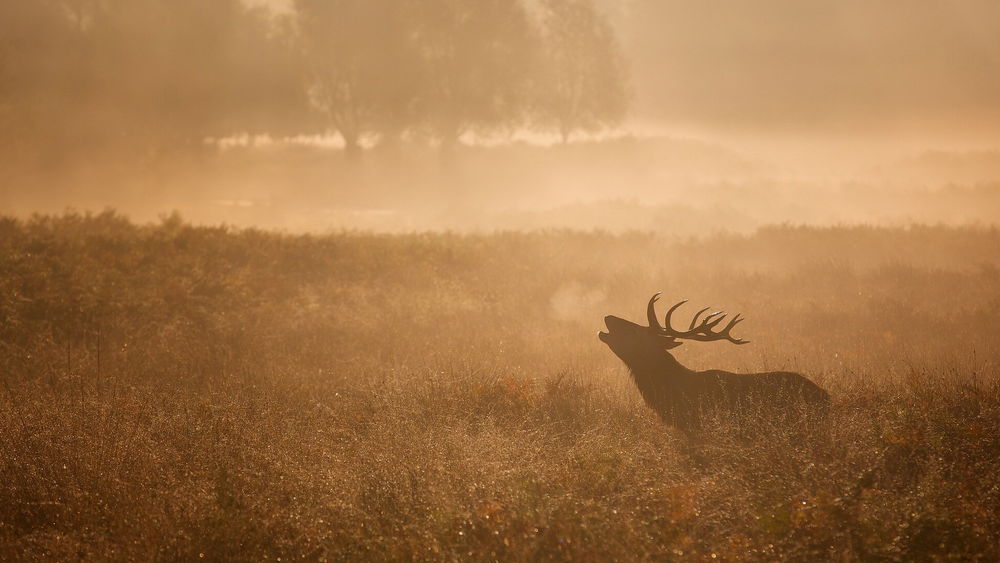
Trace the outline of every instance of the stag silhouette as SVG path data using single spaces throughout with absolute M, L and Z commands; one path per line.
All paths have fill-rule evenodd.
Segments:
M 714 330 L 726 318 L 726 313 L 719 311 L 708 314 L 699 322 L 699 317 L 710 308 L 697 311 L 687 331 L 674 330 L 671 323 L 671 314 L 687 301 L 681 301 L 668 309 L 662 327 L 656 317 L 655 304 L 661 293 L 655 293 L 647 305 L 648 326 L 644 326 L 610 315 L 605 317 L 607 332 L 600 332 L 599 337 L 627 366 L 636 385 L 647 405 L 657 412 L 664 421 L 683 430 L 700 429 L 707 414 L 730 414 L 766 411 L 771 415 L 778 414 L 825 413 L 831 403 L 828 393 L 800 374 L 789 372 L 774 372 L 738 374 L 720 370 L 693 371 L 681 365 L 669 352 L 687 340 L 705 342 L 724 340 L 739 345 L 749 342 L 731 335 L 731 330 L 744 319 L 737 313 L 722 329 Z

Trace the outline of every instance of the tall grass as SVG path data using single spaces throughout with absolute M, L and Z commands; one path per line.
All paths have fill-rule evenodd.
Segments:
M 1000 387 L 997 376 L 1000 322 L 1000 232 L 984 229 L 769 228 L 752 235 L 682 240 L 648 234 L 537 233 L 294 236 L 248 230 L 189 227 L 176 218 L 141 227 L 111 213 L 0 221 L 0 559 L 424 559 L 428 560 L 787 559 L 907 560 L 937 558 L 996 560 L 1000 555 Z M 835 397 L 830 425 L 804 433 L 761 420 L 737 429 L 724 419 L 695 441 L 663 425 L 642 403 L 620 364 L 595 337 L 605 313 L 641 319 L 646 298 L 655 290 L 747 314 L 740 334 L 754 343 L 746 347 L 687 344 L 676 351 L 686 366 L 737 370 L 794 369 L 817 381 Z

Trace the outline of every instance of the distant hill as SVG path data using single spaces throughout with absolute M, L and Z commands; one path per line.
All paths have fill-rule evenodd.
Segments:
M 889 164 L 875 171 L 875 175 L 888 179 L 910 182 L 920 185 L 963 184 L 974 184 L 1000 181 L 1000 150 L 958 151 L 928 150 L 911 157 Z

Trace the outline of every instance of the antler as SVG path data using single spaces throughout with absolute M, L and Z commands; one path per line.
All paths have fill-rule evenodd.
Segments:
M 688 330 L 684 331 L 678 331 L 672 328 L 671 317 L 674 311 L 687 302 L 687 300 L 682 300 L 671 307 L 665 315 L 664 326 L 660 326 L 655 313 L 655 303 L 659 296 L 659 291 L 650 300 L 647 307 L 647 316 L 649 320 L 649 326 L 667 337 L 678 339 L 684 339 L 707 342 L 711 341 L 726 340 L 735 344 L 745 344 L 750 342 L 739 338 L 735 338 L 731 335 L 731 331 L 734 326 L 743 320 L 740 314 L 736 314 L 724 327 L 718 331 L 712 330 L 724 320 L 727 314 L 722 311 L 718 311 L 708 314 L 698 323 L 699 317 L 711 307 L 707 307 L 698 311 L 693 317 Z

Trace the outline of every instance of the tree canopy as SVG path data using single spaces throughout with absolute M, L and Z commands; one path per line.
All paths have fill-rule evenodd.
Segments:
M 133 152 L 138 159 L 175 150 L 199 149 L 209 139 L 249 133 L 279 136 L 326 131 L 339 133 L 349 151 L 358 151 L 366 140 L 385 142 L 408 136 L 451 146 L 465 133 L 490 134 L 525 129 L 562 133 L 588 132 L 616 124 L 625 113 L 625 74 L 611 28 L 590 0 L 293 0 L 293 13 L 279 16 L 240 0 L 0 0 L 0 150 L 6 159 L 23 159 L 30 154 L 45 160 L 97 149 Z
M 625 68 L 618 50 L 614 34 L 609 24 L 597 11 L 591 2 L 584 0 L 542 0 L 542 13 L 545 47 L 538 100 L 538 121 L 541 126 L 549 125 L 557 130 L 564 142 L 576 131 L 592 132 L 620 123 L 627 109 Z

